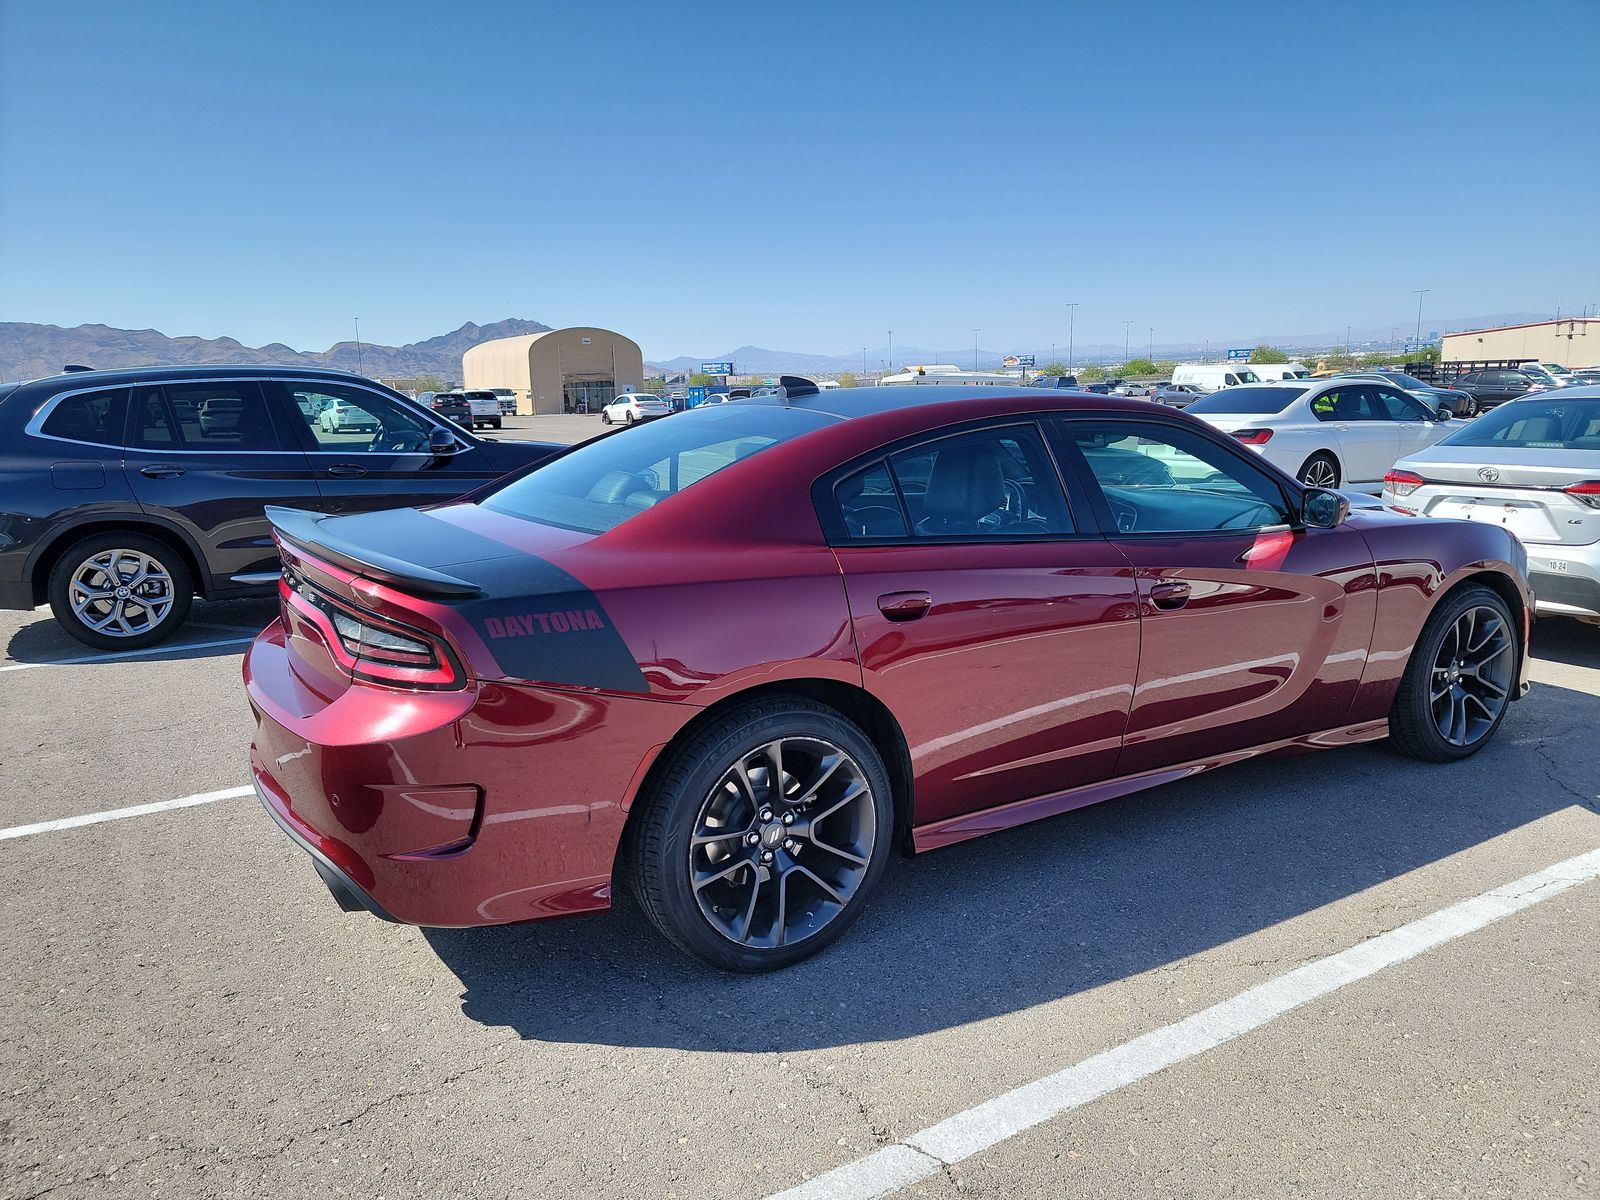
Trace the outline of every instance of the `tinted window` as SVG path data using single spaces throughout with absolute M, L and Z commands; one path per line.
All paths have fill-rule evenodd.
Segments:
M 1371 388 L 1348 386 L 1335 390 L 1327 391 L 1313 398 L 1311 408 L 1318 420 L 1347 422 L 1385 419 L 1374 406 Z
M 510 482 L 480 501 L 487 508 L 535 521 L 589 533 L 602 533 L 733 463 L 776 444 L 832 424 L 836 418 L 805 410 L 773 405 L 718 405 L 694 410 L 672 419 L 647 423 L 590 441 Z
M 1081 450 L 1113 513 L 1118 529 L 1124 533 L 1188 533 L 1221 530 L 1247 530 L 1288 523 L 1289 517 L 1281 490 L 1265 473 L 1194 432 L 1136 422 L 1069 423 L 1070 435 Z
M 1384 388 L 1370 389 L 1376 405 L 1382 416 L 1390 420 L 1401 421 L 1420 421 L 1431 420 L 1433 415 L 1423 408 L 1415 399 Z
M 885 462 L 879 461 L 849 476 L 837 484 L 834 492 L 846 533 L 853 538 L 903 537 L 909 533 L 898 494 Z
M 75 441 L 120 446 L 123 442 L 128 389 L 124 387 L 84 393 L 58 401 L 40 428 L 41 434 Z
M 1408 389 L 1425 389 L 1430 386 L 1423 381 L 1404 373 L 1398 372 L 1381 372 L 1386 378 Z
M 1441 444 L 1471 446 L 1583 450 L 1600 452 L 1600 399 L 1522 399 L 1500 405 L 1446 437 Z
M 428 453 L 430 433 L 436 427 L 410 408 L 393 398 L 361 388 L 317 381 L 285 383 L 292 402 L 312 432 L 321 451 L 367 450 L 394 453 Z
M 1302 387 L 1265 385 L 1236 387 L 1202 398 L 1189 405 L 1186 411 L 1197 414 L 1209 412 L 1216 413 L 1255 415 L 1275 414 L 1283 411 L 1307 389 Z
M 223 382 L 148 386 L 136 388 L 134 444 L 148 448 L 192 450 L 276 451 L 283 448 L 260 386 L 253 382 Z
M 933 537 L 1005 537 L 1017 535 L 1070 533 L 1072 528 L 1060 482 L 1036 426 L 1009 426 L 957 435 L 895 455 L 890 460 L 892 474 L 915 534 Z

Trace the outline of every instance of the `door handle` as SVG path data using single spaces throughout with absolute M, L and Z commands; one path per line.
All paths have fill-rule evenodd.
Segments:
M 342 478 L 356 478 L 365 476 L 368 472 L 366 468 L 351 464 L 337 464 L 327 468 L 327 473 L 332 476 Z
M 154 479 L 176 478 L 182 476 L 186 470 L 181 466 L 161 464 L 152 464 L 140 468 L 140 473 L 145 476 Z
M 932 603 L 931 595 L 924 591 L 891 592 L 880 596 L 877 601 L 879 609 L 888 620 L 899 622 L 915 620 L 922 617 L 930 610 Z
M 1190 584 L 1179 581 L 1168 581 L 1154 584 L 1150 589 L 1149 596 L 1152 603 L 1155 607 L 1168 610 L 1182 608 L 1190 599 Z

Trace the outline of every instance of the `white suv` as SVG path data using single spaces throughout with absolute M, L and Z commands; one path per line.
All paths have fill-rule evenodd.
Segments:
M 470 407 L 470 425 L 473 431 L 487 425 L 499 430 L 502 426 L 503 420 L 499 398 L 492 390 L 472 390 L 463 393 Z
M 602 424 L 610 425 L 616 423 L 630 424 L 642 419 L 667 415 L 673 411 L 669 403 L 651 394 L 628 393 L 620 396 L 601 410 Z

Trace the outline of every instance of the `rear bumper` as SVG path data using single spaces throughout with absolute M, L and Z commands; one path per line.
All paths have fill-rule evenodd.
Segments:
M 395 918 L 380 905 L 347 873 L 317 847 L 312 838 L 301 832 L 265 789 L 260 776 L 254 776 L 253 781 L 258 798 L 269 816 L 288 837 L 311 857 L 315 869 L 342 910 L 348 912 L 366 911 L 383 920 L 397 923 Z

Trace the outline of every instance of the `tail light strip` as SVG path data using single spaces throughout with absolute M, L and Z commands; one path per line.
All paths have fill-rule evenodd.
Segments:
M 424 690 L 455 690 L 465 687 L 465 674 L 452 648 L 439 636 L 359 608 L 336 597 L 301 576 L 285 561 L 280 591 L 281 599 L 320 631 L 336 664 L 355 678 L 396 687 Z

